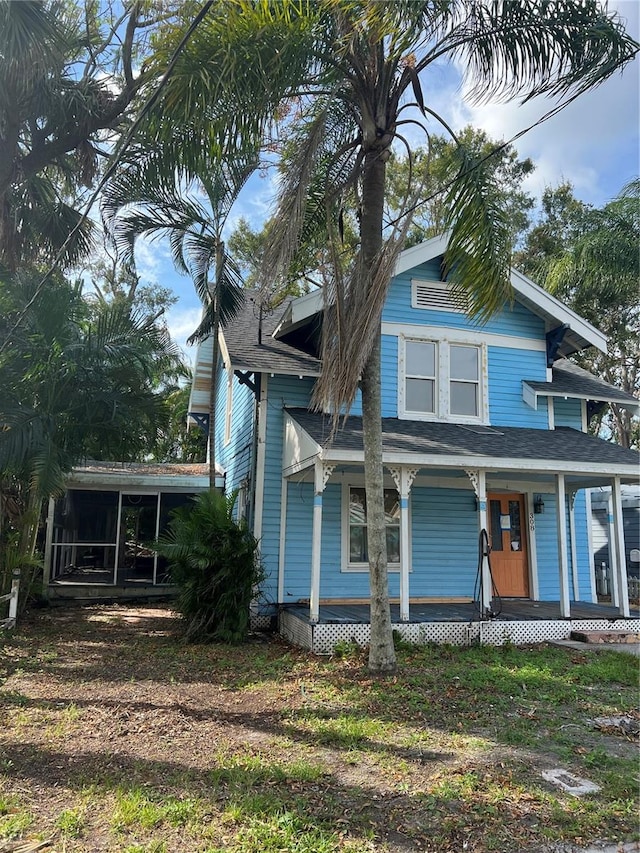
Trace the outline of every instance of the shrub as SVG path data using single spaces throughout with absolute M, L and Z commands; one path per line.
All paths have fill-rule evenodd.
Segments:
M 258 552 L 258 543 L 243 520 L 237 521 L 233 519 L 233 509 L 237 493 L 225 496 L 214 490 L 196 497 L 191 505 L 176 509 L 172 514 L 166 534 L 158 541 L 157 551 L 168 559 L 173 582 L 179 587 L 177 606 L 184 619 L 184 639 L 190 642 L 211 641 L 238 643 L 246 639 L 249 627 L 249 613 L 255 587 L 264 578 Z

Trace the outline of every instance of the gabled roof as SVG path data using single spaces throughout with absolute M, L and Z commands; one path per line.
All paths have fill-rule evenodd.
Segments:
M 561 359 L 552 365 L 552 382 L 523 380 L 523 395 L 526 402 L 534 408 L 537 408 L 537 400 L 539 396 L 554 397 L 569 397 L 597 402 L 615 403 L 631 411 L 636 412 L 640 411 L 640 401 L 626 392 L 608 383 L 571 362 L 566 359 Z
M 566 356 L 590 346 L 594 346 L 603 352 L 607 350 L 605 335 L 541 287 L 516 270 L 511 270 L 511 283 L 516 299 L 545 321 L 547 331 L 563 325 L 568 327 L 558 350 L 559 355 Z M 299 328 L 314 316 L 322 311 L 324 306 L 324 296 L 322 291 L 316 291 L 290 302 L 275 333 L 280 338 Z M 403 251 L 396 262 L 395 276 L 407 272 L 442 255 L 447 247 L 449 237 L 445 235 L 436 237 Z

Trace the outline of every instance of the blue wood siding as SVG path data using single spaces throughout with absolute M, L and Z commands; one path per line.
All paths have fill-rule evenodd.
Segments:
M 591 574 L 587 526 L 588 521 L 587 516 L 586 500 L 585 491 L 581 490 L 576 496 L 574 507 L 576 537 L 578 561 L 579 595 L 579 601 L 591 601 Z
M 544 321 L 517 301 L 511 306 L 506 306 L 489 320 L 486 324 L 479 324 L 462 313 L 446 311 L 435 311 L 411 307 L 411 279 L 440 281 L 439 263 L 437 259 L 427 264 L 419 266 L 396 277 L 392 280 L 382 317 L 383 322 L 408 323 L 418 325 L 447 327 L 514 336 L 543 340 L 545 333 Z
M 473 493 L 469 490 L 426 488 L 414 488 L 410 504 L 412 534 L 410 586 L 410 596 L 473 596 L 477 565 L 478 521 Z M 284 601 L 309 599 L 312 550 L 313 489 L 310 483 L 291 482 L 288 487 Z M 329 482 L 323 495 L 323 523 L 320 598 L 360 598 L 369 596 L 368 572 L 342 571 L 342 517 L 341 512 L 342 484 Z M 399 572 L 391 571 L 389 575 L 390 596 L 399 597 Z
M 254 432 L 255 406 L 254 394 L 249 387 L 239 382 L 237 376 L 233 377 L 230 441 L 225 443 L 225 427 L 227 392 L 227 370 L 221 364 L 218 374 L 215 420 L 216 446 L 216 462 L 226 473 L 226 490 L 230 491 L 238 487 L 241 481 L 250 475 Z
M 412 571 L 409 582 L 411 596 L 473 596 L 478 557 L 478 540 L 479 536 L 478 517 L 475 507 L 475 495 L 470 490 L 416 487 L 411 492 L 412 532 Z
M 266 450 L 265 455 L 263 513 L 262 520 L 261 554 L 267 578 L 263 587 L 265 602 L 274 604 L 277 600 L 280 535 L 283 442 L 284 432 L 284 407 L 307 407 L 313 386 L 313 379 L 277 375 L 268 377 L 267 392 Z M 306 598 L 310 594 L 307 588 Z
M 546 378 L 546 357 L 544 352 L 494 346 L 489 346 L 488 351 L 489 402 L 490 424 L 497 425 L 546 429 L 548 425 L 548 418 L 546 398 L 538 399 L 538 408 L 534 410 L 523 401 L 522 378 L 543 382 Z
M 555 397 L 554 400 L 554 422 L 557 427 L 563 426 L 567 427 L 571 427 L 580 431 L 582 426 L 581 407 L 581 401 L 576 399 L 567 399 Z
M 541 492 L 545 507 L 543 514 L 535 515 L 535 532 L 538 570 L 539 600 L 559 600 L 559 573 L 556 520 L 556 507 L 557 503 L 555 494 Z

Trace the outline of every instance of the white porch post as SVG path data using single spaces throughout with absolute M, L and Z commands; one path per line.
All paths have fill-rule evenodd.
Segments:
M 616 560 L 616 575 L 618 594 L 618 607 L 621 614 L 626 617 L 630 616 L 625 547 L 620 478 L 614 477 L 612 483 L 612 498 L 614 522 L 614 533 Z
M 557 511 L 557 531 L 560 597 L 561 617 L 570 618 L 569 580 L 568 575 L 568 549 L 566 523 L 566 501 L 565 480 L 563 474 L 556 474 Z
M 55 502 L 54 498 L 49 498 L 46 525 L 43 571 L 43 593 L 45 598 L 49 598 L 49 585 L 51 577 L 53 562 L 53 544 L 54 522 Z
M 314 494 L 312 540 L 311 590 L 310 591 L 310 620 L 313 624 L 319 621 L 319 604 L 320 582 L 321 555 L 323 492 L 327 482 L 335 466 L 324 465 L 320 460 L 316 460 L 314 466 Z
M 616 538 L 614 522 L 613 499 L 613 494 L 615 486 L 612 480 L 611 493 L 608 500 L 608 532 L 610 573 L 611 595 L 611 604 L 619 608 L 620 602 L 618 583 L 618 577 L 619 573 L 618 566 L 618 553 L 615 542 Z
M 419 469 L 411 469 L 403 466 L 399 468 L 389 468 L 397 489 L 399 497 L 400 516 L 400 621 L 410 621 L 409 593 L 410 549 L 409 511 L 409 496 L 412 484 Z
M 575 503 L 576 491 L 571 491 L 569 498 L 569 528 L 571 555 L 571 564 L 573 588 L 573 597 L 574 601 L 579 601 L 580 597 L 577 550 L 575 519 Z

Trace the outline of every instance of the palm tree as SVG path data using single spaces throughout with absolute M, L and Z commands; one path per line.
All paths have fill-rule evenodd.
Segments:
M 600 210 L 592 211 L 587 218 L 584 231 L 561 257 L 551 261 L 545 284 L 548 289 L 606 333 L 610 350 L 605 354 L 584 353 L 578 360 L 593 372 L 633 395 L 637 395 L 640 388 L 640 313 L 638 309 L 638 282 L 640 275 L 638 248 L 640 244 L 640 179 L 636 178 L 625 186 L 617 197 Z M 611 408 L 612 432 L 616 441 L 626 448 L 638 441 L 638 426 L 633 423 L 631 413 L 613 404 Z
M 371 640 L 369 666 L 372 672 L 391 672 L 395 667 L 389 608 L 382 486 L 383 480 L 380 393 L 380 317 L 391 276 L 411 217 L 411 186 L 407 187 L 406 217 L 386 237 L 383 226 L 386 165 L 394 144 L 412 150 L 403 133 L 405 124 L 420 125 L 428 142 L 427 120 L 439 120 L 457 143 L 456 134 L 425 104 L 424 75 L 433 64 L 459 59 L 475 100 L 543 95 L 571 98 L 601 82 L 635 56 L 638 45 L 626 34 L 619 20 L 596 3 L 478 0 L 379 3 L 375 0 L 321 0 L 309 6 L 286 0 L 255 4 L 245 0 L 222 3 L 192 38 L 164 94 L 164 117 L 157 120 L 156 130 L 161 144 L 171 144 L 174 123 L 189 125 L 191 157 L 211 148 L 194 140 L 212 141 L 231 157 L 229 142 L 251 141 L 268 126 L 268 118 L 284 103 L 282 126 L 287 139 L 287 173 L 281 183 L 272 248 L 266 254 L 263 276 L 266 280 L 285 274 L 300 247 L 318 224 L 325 235 L 338 236 L 341 209 L 355 203 L 359 222 L 359 252 L 345 281 L 337 276 L 326 303 L 323 346 L 323 371 L 315 392 L 315 405 L 338 411 L 350 405 L 359 386 L 362 393 L 371 603 Z M 450 240 L 444 264 L 452 283 L 467 292 L 470 311 L 482 320 L 509 298 L 509 230 L 487 170 L 457 145 L 458 171 L 445 197 Z
M 169 416 L 162 395 L 157 390 L 157 376 L 164 370 L 175 373 L 179 353 L 163 327 L 157 325 L 153 316 L 137 314 L 122 304 L 104 305 L 91 321 L 79 286 L 71 286 L 61 278 L 54 278 L 33 298 L 40 279 L 36 271 L 0 277 L 0 342 L 10 333 L 12 346 L 4 348 L 0 361 L 3 393 L 0 402 L 0 559 L 8 547 L 13 553 L 12 561 L 33 568 L 33 557 L 43 502 L 64 488 L 64 475 L 84 457 L 134 459 L 145 453 L 153 435 L 162 431 Z M 30 303 L 18 332 L 13 329 L 15 318 Z M 30 578 L 25 578 L 24 590 L 28 590 Z
M 232 257 L 226 251 L 222 233 L 230 210 L 244 184 L 257 165 L 252 153 L 220 165 L 213 173 L 191 176 L 165 153 L 147 150 L 137 150 L 129 164 L 106 187 L 102 203 L 103 218 L 124 263 L 133 269 L 135 262 L 135 240 L 142 235 L 153 239 L 168 237 L 174 264 L 179 271 L 190 275 L 204 307 L 201 322 L 188 340 L 189 344 L 212 338 L 213 351 L 209 423 L 209 472 L 211 489 L 215 484 L 215 394 L 219 356 L 218 330 L 236 315 L 243 302 L 242 276 Z

